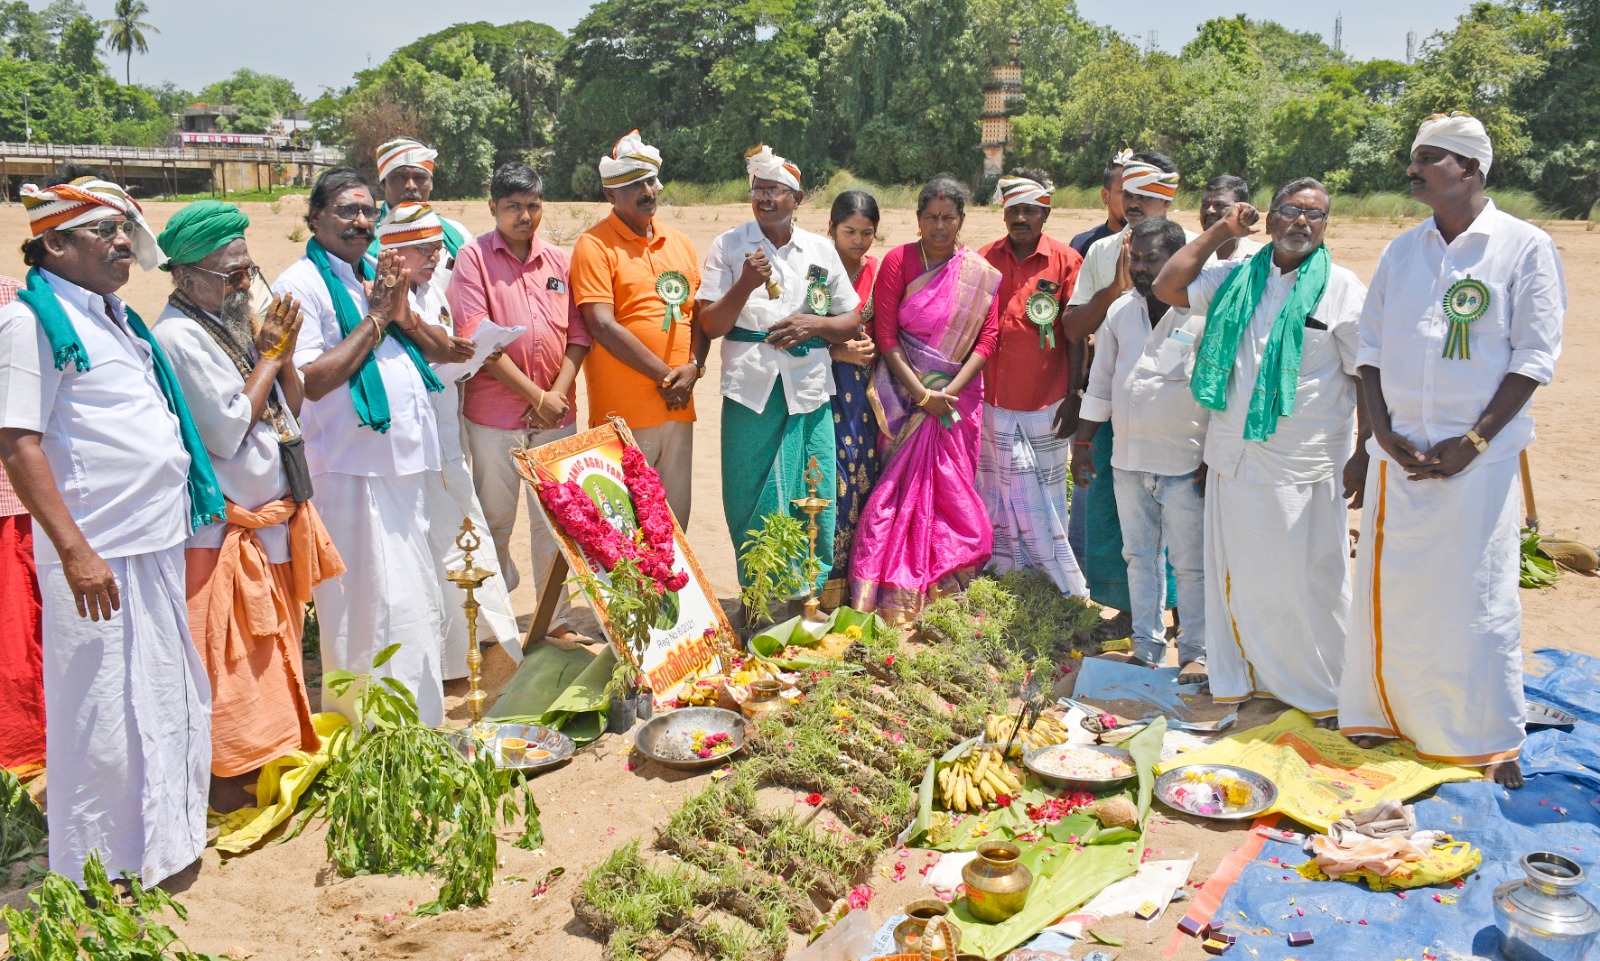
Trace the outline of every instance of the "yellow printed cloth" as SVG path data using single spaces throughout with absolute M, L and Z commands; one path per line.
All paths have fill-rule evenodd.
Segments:
M 1406 800 L 1446 782 L 1480 779 L 1482 771 L 1419 759 L 1409 744 L 1392 740 L 1372 749 L 1362 749 L 1337 732 L 1316 727 L 1312 717 L 1292 709 L 1268 725 L 1242 732 L 1202 749 L 1181 754 L 1157 765 L 1157 774 L 1190 764 L 1229 764 L 1248 770 L 1270 779 L 1278 789 L 1278 799 L 1269 812 L 1282 814 L 1325 834 L 1335 820 L 1372 807 L 1386 799 Z
M 330 748 L 334 733 L 350 723 L 339 713 L 320 713 L 312 716 L 312 723 L 321 740 L 316 752 L 296 751 L 262 766 L 257 786 L 258 807 L 241 809 L 223 816 L 220 822 L 221 833 L 215 847 L 224 855 L 241 854 L 259 844 L 266 835 L 293 815 L 303 794 L 330 762 Z

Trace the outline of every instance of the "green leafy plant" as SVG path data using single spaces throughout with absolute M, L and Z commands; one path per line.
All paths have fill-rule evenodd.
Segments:
M 0 868 L 44 854 L 47 849 L 46 842 L 47 826 L 44 814 L 34 803 L 15 775 L 0 768 Z
M 520 812 L 526 822 L 517 846 L 532 849 L 542 842 L 539 812 L 526 783 L 516 792 L 511 774 L 497 770 L 488 751 L 469 760 L 444 733 L 420 725 L 415 696 L 397 679 L 340 671 L 329 673 L 326 683 L 333 694 L 341 697 L 359 685 L 355 700 L 358 723 L 343 729 L 333 748 L 335 760 L 329 771 L 327 855 L 341 875 L 436 872 L 443 878 L 439 896 L 416 910 L 423 915 L 487 901 L 497 860 L 496 814 L 502 823 L 512 824 Z M 398 643 L 380 651 L 372 663 L 376 670 L 398 651 Z
M 746 531 L 747 538 L 741 547 L 742 556 L 740 561 L 745 586 L 741 589 L 740 599 L 745 611 L 745 626 L 749 628 L 773 623 L 772 605 L 810 589 L 822 569 L 820 563 L 809 551 L 809 539 L 804 526 L 798 519 L 786 514 L 775 513 L 764 516 L 762 528 Z
M 1533 588 L 1540 589 L 1552 586 L 1561 577 L 1561 570 L 1555 562 L 1539 553 L 1540 535 L 1532 530 L 1524 529 L 1521 545 L 1519 586 L 1523 588 Z
M 659 617 L 666 598 L 653 579 L 643 572 L 632 557 L 622 556 L 604 580 L 582 565 L 572 577 L 590 601 L 604 606 L 606 619 L 614 636 L 626 646 L 631 656 L 619 659 L 607 692 L 620 696 L 631 693 L 637 685 L 639 671 L 650 643 L 650 629 Z
M 27 899 L 35 906 L 22 912 L 8 906 L 0 909 L 0 918 L 9 932 L 9 956 L 17 961 L 163 961 L 225 961 L 224 956 L 190 951 L 170 928 L 154 919 L 157 914 L 170 909 L 180 920 L 188 918 L 185 909 L 162 890 L 144 888 L 135 876 L 127 879 L 128 894 L 124 895 L 113 886 L 97 853 L 91 852 L 83 870 L 86 893 L 65 877 L 51 872 Z

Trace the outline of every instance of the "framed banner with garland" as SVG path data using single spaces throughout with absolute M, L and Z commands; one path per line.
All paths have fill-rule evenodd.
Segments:
M 643 569 L 669 590 L 639 667 L 659 707 L 673 700 L 683 680 L 704 671 L 716 659 L 716 636 L 732 634 L 731 626 L 676 520 L 672 517 L 656 474 L 645 466 L 625 422 L 615 417 L 609 423 L 534 449 L 521 449 L 511 452 L 519 471 L 536 492 L 544 485 L 563 485 L 562 493 L 581 491 L 593 505 L 569 504 L 552 509 L 551 499 L 561 506 L 561 499 L 540 497 L 539 520 L 553 530 L 561 549 L 546 580 L 547 588 L 524 644 L 525 650 L 547 632 L 561 591 L 569 591 L 568 573 L 580 565 L 604 581 L 607 577 L 606 557 L 622 549 L 633 553 Z M 632 663 L 633 654 L 625 640 L 616 637 L 602 600 L 595 600 L 594 607 L 598 622 L 619 659 Z M 648 503 L 636 503 L 636 493 L 650 499 Z M 591 545 L 587 552 L 578 537 Z

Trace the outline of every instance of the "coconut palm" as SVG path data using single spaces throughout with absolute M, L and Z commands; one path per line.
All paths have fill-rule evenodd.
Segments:
M 142 0 L 116 0 L 113 18 L 101 21 L 99 25 L 107 31 L 107 44 L 112 51 L 125 54 L 126 62 L 126 82 L 131 85 L 131 55 L 136 51 L 142 54 L 149 52 L 144 30 L 159 34 L 159 29 L 139 18 L 149 13 L 148 5 Z

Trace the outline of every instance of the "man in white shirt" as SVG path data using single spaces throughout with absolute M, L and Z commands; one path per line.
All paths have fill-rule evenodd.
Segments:
M 827 346 L 851 340 L 859 326 L 859 300 L 830 238 L 800 229 L 793 221 L 794 211 L 804 199 L 799 169 L 763 145 L 746 156 L 754 220 L 718 236 L 709 251 L 697 297 L 696 317 L 708 337 L 722 337 L 722 481 L 725 518 L 740 561 L 738 573 L 741 586 L 748 581 L 743 561 L 745 532 L 760 528 L 770 513 L 797 513 L 790 501 L 807 496 L 805 473 L 814 457 L 820 476 L 819 492 L 836 491 L 836 448 L 829 397 L 835 392 Z M 817 556 L 822 565 L 814 587 L 819 593 L 832 562 L 835 516 L 832 504 L 818 516 Z
M 380 220 L 401 203 L 428 203 L 434 184 L 433 173 L 438 151 L 410 138 L 400 137 L 386 142 L 377 148 L 378 179 L 383 201 L 379 209 Z M 439 216 L 443 231 L 443 254 L 431 282 L 441 296 L 447 291 L 459 250 L 473 239 L 471 232 L 458 221 Z M 380 252 L 375 240 L 366 251 L 375 260 Z
M 301 379 L 291 360 L 302 314 L 291 296 L 277 298 L 267 307 L 258 332 L 253 325 L 252 285 L 262 284 L 244 237 L 250 219 L 235 205 L 204 199 L 175 212 L 158 238 L 175 286 L 153 332 L 170 359 L 226 500 L 226 518 L 197 529 L 185 545 L 186 577 L 191 634 L 206 669 L 212 692 L 212 807 L 223 812 L 255 804 L 244 785 L 262 765 L 298 750 L 315 751 L 320 743 L 304 683 L 301 647 L 305 610 L 313 585 L 344 570 L 305 489 L 293 490 L 284 464 L 301 450 L 296 416 L 303 398 Z
M 1485 768 L 1485 777 L 1511 789 L 1524 783 L 1517 757 L 1524 738 L 1519 582 L 1518 455 L 1535 436 L 1530 400 L 1537 387 L 1550 382 L 1560 352 L 1566 293 L 1561 258 L 1549 234 L 1496 208 L 1483 192 L 1494 151 L 1481 123 L 1468 115 L 1431 116 L 1418 130 L 1407 171 L 1413 197 L 1432 208 L 1433 217 L 1395 239 L 1381 256 L 1360 324 L 1361 388 L 1373 431 L 1354 608 L 1339 706 L 1342 731 L 1366 743 L 1397 736 L 1413 742 L 1420 757 Z
M 1190 383 L 1196 399 L 1212 411 L 1203 455 L 1210 472 L 1205 518 L 1207 663 L 1213 698 L 1224 703 L 1271 695 L 1333 727 L 1351 594 L 1346 506 L 1340 496 L 1338 472 L 1343 468 L 1347 494 L 1358 495 L 1367 455 L 1352 448 L 1357 426 L 1355 363 L 1357 331 L 1365 289 L 1351 272 L 1334 264 L 1322 240 L 1329 208 L 1328 191 L 1317 181 L 1302 177 L 1277 191 L 1267 225 L 1274 242 L 1247 260 L 1204 265 L 1227 239 L 1248 236 L 1259 215 L 1242 202 L 1170 260 L 1153 288 L 1162 301 L 1208 314 Z
M 1202 230 L 1208 229 L 1218 222 L 1236 203 L 1250 203 L 1251 196 L 1249 184 L 1240 177 L 1224 174 L 1212 178 L 1203 188 L 1198 209 Z M 1230 239 L 1215 253 L 1218 261 L 1244 261 L 1261 249 L 1261 244 L 1247 237 Z
M 1101 326 L 1073 450 L 1073 475 L 1095 480 L 1091 441 L 1106 420 L 1117 427 L 1111 459 L 1112 481 L 1115 485 L 1131 606 L 1134 659 L 1153 668 L 1165 666 L 1167 643 L 1161 616 L 1166 604 L 1166 565 L 1169 559 L 1176 575 L 1178 608 L 1185 628 L 1179 643 L 1180 684 L 1205 681 L 1203 534 L 1205 481 L 1202 451 L 1209 413 L 1194 400 L 1188 385 L 1194 349 L 1204 331 L 1205 318 L 1167 305 L 1154 297 L 1151 287 L 1163 266 L 1187 242 L 1183 227 L 1164 218 L 1146 218 L 1132 228 L 1127 269 L 1131 289 L 1115 301 Z
M 428 365 L 450 359 L 448 332 L 422 323 L 408 307 L 409 272 L 398 267 L 393 253 L 383 253 L 375 267 L 365 255 L 378 215 L 367 182 L 352 168 L 332 168 L 320 175 L 309 198 L 307 221 L 313 232 L 304 257 L 286 269 L 273 286 L 274 294 L 292 294 L 305 316 L 293 358 L 304 379 L 303 428 L 308 462 L 324 523 L 348 570 L 315 589 L 324 674 L 339 669 L 397 679 L 415 694 L 422 723 L 433 726 L 444 719 L 441 667 L 442 597 L 430 543 L 426 495 L 427 474 L 441 469 L 439 433 L 431 393 L 444 389 Z M 322 705 L 353 717 L 355 688 L 336 699 L 323 682 Z M 376 669 L 371 662 L 379 651 L 396 643 L 400 651 Z
M 0 310 L 0 458 L 24 506 L 46 536 L 33 539 L 42 603 L 43 673 L 47 727 L 50 868 L 78 885 L 91 852 L 114 878 L 132 870 L 148 885 L 157 884 L 197 860 L 206 844 L 211 695 L 203 666 L 188 636 L 182 547 L 194 524 L 207 522 L 223 509 L 221 496 L 167 361 L 142 322 L 117 296 L 135 259 L 146 271 L 161 262 L 159 249 L 136 204 L 115 183 L 84 177 L 44 188 L 23 187 L 32 236 L 22 249 L 30 273 L 18 301 Z

